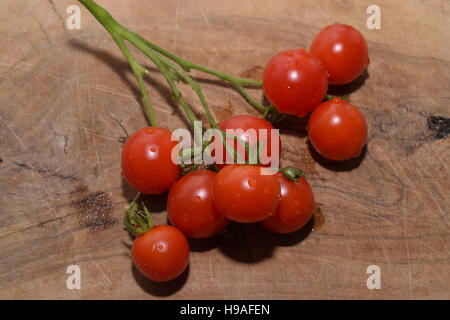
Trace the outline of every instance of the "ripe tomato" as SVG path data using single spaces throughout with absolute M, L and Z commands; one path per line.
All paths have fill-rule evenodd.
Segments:
M 304 227 L 311 218 L 314 212 L 315 206 L 314 197 L 310 186 L 305 178 L 301 177 L 298 182 L 287 180 L 280 172 L 277 177 L 280 184 L 281 198 L 275 214 L 260 223 L 265 228 L 275 233 L 285 234 L 297 231 Z
M 171 226 L 164 225 L 154 227 L 147 232 L 137 237 L 134 242 L 131 251 L 133 263 L 142 274 L 150 280 L 160 282 L 168 281 L 172 280 L 181 274 L 187 266 L 189 261 L 189 245 L 185 236 L 176 228 Z
M 267 64 L 264 70 L 263 83 L 263 87 L 264 93 L 269 101 L 281 112 L 295 115 L 302 117 L 319 105 L 323 99 L 328 87 L 327 77 L 324 69 L 320 61 L 302 48 L 297 50 L 288 50 L 280 53 L 273 57 Z
M 169 193 L 167 209 L 169 219 L 173 225 L 183 232 L 187 237 L 194 238 L 207 238 L 219 232 L 227 223 L 227 219 L 217 211 L 213 204 L 213 199 L 212 195 L 214 180 L 217 173 L 207 170 L 201 170 L 187 174 L 174 184 Z
M 213 188 L 214 204 L 218 211 L 231 220 L 238 222 L 248 223 L 261 221 L 274 214 L 279 201 L 280 191 L 280 185 L 275 175 L 262 175 L 260 170 L 269 170 L 263 167 L 248 165 L 237 165 L 233 164 L 225 167 L 217 174 Z
M 369 64 L 368 49 L 366 41 L 359 31 L 348 25 L 335 23 L 326 27 L 317 35 L 312 44 L 310 50 L 311 54 L 318 58 L 322 63 L 325 68 L 330 83 L 338 85 L 349 83 L 357 78 Z
M 146 194 L 160 194 L 167 191 L 180 176 L 180 168 L 172 161 L 171 157 L 172 149 L 179 143 L 171 140 L 171 131 L 160 127 L 147 127 L 139 130 L 129 137 L 124 146 L 122 152 L 122 175 L 128 182 L 131 185 L 140 192 Z
M 368 134 L 368 128 L 364 117 L 358 109 L 348 102 L 336 98 L 321 104 L 311 115 L 308 122 L 308 134 L 311 143 L 318 153 L 327 158 L 333 160 L 346 160 L 358 156 L 365 145 Z
M 274 139 L 278 138 L 278 161 L 280 156 L 282 147 L 281 144 L 281 140 L 277 131 L 271 131 L 275 129 L 269 121 L 249 115 L 236 115 L 238 116 L 233 116 L 219 123 L 219 126 L 222 131 L 226 132 L 227 129 L 238 130 L 243 130 L 236 135 L 235 136 L 248 143 L 249 148 L 255 148 L 257 153 L 260 147 L 264 147 L 262 152 L 270 158 L 273 154 L 274 158 L 277 154 L 272 153 L 272 144 L 271 140 L 274 133 Z M 227 137 L 227 144 L 236 152 L 246 150 L 244 149 L 238 149 L 238 143 L 235 139 Z M 223 147 L 222 156 L 223 154 L 223 164 L 216 164 L 217 168 L 222 168 L 226 166 L 227 156 L 231 160 L 233 159 L 231 155 L 227 155 L 225 147 Z M 260 130 L 267 130 L 267 136 L 260 135 Z M 248 154 L 245 152 L 240 156 L 248 160 Z M 245 131 L 252 129 L 255 131 L 256 135 Z M 272 166 L 272 161 L 263 165 L 266 166 Z

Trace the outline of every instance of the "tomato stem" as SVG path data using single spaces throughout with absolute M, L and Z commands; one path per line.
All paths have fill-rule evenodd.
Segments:
M 305 173 L 301 170 L 297 168 L 293 167 L 287 167 L 285 168 L 279 169 L 279 172 L 283 174 L 285 178 L 291 181 L 298 182 L 301 177 L 305 177 Z
M 162 73 L 173 94 L 173 98 L 180 104 L 186 114 L 189 121 L 194 128 L 194 122 L 199 120 L 177 86 L 176 81 L 180 79 L 189 84 L 198 97 L 206 116 L 208 122 L 211 128 L 219 129 L 222 134 L 222 141 L 228 154 L 234 155 L 235 161 L 237 155 L 234 151 L 226 142 L 226 135 L 219 127 L 211 111 L 200 86 L 188 73 L 192 69 L 198 70 L 209 74 L 229 83 L 256 109 L 272 121 L 277 121 L 281 119 L 279 112 L 272 106 L 265 106 L 257 101 L 246 91 L 245 86 L 262 87 L 262 82 L 254 80 L 238 77 L 219 71 L 208 68 L 182 58 L 156 45 L 124 27 L 120 24 L 103 8 L 98 5 L 92 0 L 79 0 L 94 16 L 105 28 L 110 34 L 126 58 L 138 82 L 147 116 L 152 126 L 157 126 L 156 116 L 147 91 L 144 80 L 144 76 L 148 74 L 148 70 L 139 64 L 126 45 L 125 40 L 130 43 L 150 59 Z M 243 142 L 247 153 L 249 149 L 248 143 Z
M 151 124 L 156 126 L 156 117 L 147 92 L 145 87 L 143 78 L 148 72 L 145 68 L 141 66 L 130 52 L 124 41 L 125 39 L 142 52 L 154 63 L 163 74 L 171 89 L 175 98 L 180 104 L 186 113 L 191 124 L 198 119 L 176 86 L 174 80 L 178 77 L 190 85 L 197 95 L 203 108 L 210 126 L 214 128 L 218 127 L 199 85 L 186 73 L 193 69 L 198 70 L 209 74 L 229 83 L 256 109 L 261 113 L 265 113 L 268 107 L 256 101 L 253 97 L 249 95 L 244 86 L 262 87 L 262 82 L 258 81 L 234 76 L 221 71 L 214 70 L 179 57 L 149 41 L 119 24 L 105 9 L 98 5 L 92 0 L 79 0 L 94 16 L 105 28 L 111 35 L 128 61 L 139 85 L 147 115 Z M 168 60 L 169 58 L 181 67 L 181 70 Z
M 148 74 L 148 70 L 139 64 L 128 48 L 121 34 L 123 30 L 123 27 L 115 21 L 113 17 L 104 9 L 91 0 L 79 0 L 96 18 L 105 28 L 116 43 L 127 60 L 138 83 L 142 95 L 142 99 L 147 117 L 151 126 L 158 126 L 158 124 L 153 106 L 151 104 L 147 89 L 145 88 L 144 75 Z

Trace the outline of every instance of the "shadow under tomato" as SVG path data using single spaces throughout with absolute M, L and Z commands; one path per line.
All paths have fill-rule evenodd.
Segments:
M 189 276 L 189 264 L 180 276 L 171 281 L 165 282 L 156 282 L 149 280 L 142 275 L 136 267 L 132 263 L 132 272 L 135 280 L 138 285 L 145 291 L 153 296 L 164 297 L 170 296 L 180 290 L 185 284 Z
M 151 213 L 156 213 L 165 212 L 167 205 L 167 200 L 168 192 L 162 194 L 156 195 L 140 195 L 140 199 Z M 136 198 L 137 192 L 134 188 L 127 183 L 125 179 L 122 179 L 122 194 L 129 204 Z
M 367 67 L 360 76 L 356 79 L 350 83 L 345 85 L 329 85 L 327 92 L 328 94 L 336 96 L 347 96 L 356 91 L 361 87 L 363 86 L 365 82 L 369 77 L 369 73 Z
M 293 233 L 287 234 L 276 234 L 264 229 L 266 236 L 277 246 L 282 247 L 289 246 L 293 246 L 298 244 L 307 238 L 312 231 L 314 224 L 314 215 L 305 226 L 301 229 Z
M 282 246 L 291 246 L 296 245 L 305 239 L 310 233 L 312 229 L 313 223 L 312 219 L 305 227 L 298 231 L 290 234 L 280 235 L 282 234 L 275 234 L 262 228 L 259 223 L 246 224 L 242 224 L 231 222 L 222 233 L 211 238 L 198 240 L 190 239 L 191 251 L 198 252 L 206 251 L 217 248 L 226 256 L 236 261 L 246 263 L 256 263 L 271 257 L 276 248 Z
M 334 161 L 326 158 L 320 155 L 314 148 L 308 139 L 308 148 L 311 154 L 315 161 L 325 168 L 332 171 L 339 172 L 347 171 L 351 171 L 359 167 L 366 156 L 367 152 L 367 143 L 363 148 L 360 155 L 358 157 L 343 161 Z
M 204 239 L 194 239 L 188 238 L 191 253 L 192 252 L 203 252 L 211 250 L 218 247 L 221 240 L 221 235 L 217 235 Z
M 308 125 L 309 114 L 304 117 L 300 118 L 296 116 L 292 115 L 286 115 L 286 116 L 279 124 L 279 126 L 280 134 L 285 135 L 287 135 L 299 137 L 303 137 L 307 136 L 307 123 Z

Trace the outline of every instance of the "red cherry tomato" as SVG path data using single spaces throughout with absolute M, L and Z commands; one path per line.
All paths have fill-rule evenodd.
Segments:
M 281 198 L 275 214 L 260 223 L 265 228 L 275 233 L 285 234 L 297 231 L 304 227 L 311 218 L 314 212 L 315 206 L 313 193 L 309 184 L 304 178 L 300 178 L 298 182 L 291 181 L 287 179 L 280 173 L 276 176 L 280 182 Z
M 216 177 L 213 188 L 214 204 L 218 211 L 231 220 L 237 222 L 248 223 L 261 221 L 274 214 L 279 201 L 280 191 L 280 185 L 276 175 L 262 175 L 260 170 L 269 170 L 263 167 L 248 165 L 228 165 L 219 172 Z
M 320 61 L 303 49 L 297 50 L 290 50 L 282 52 L 273 57 L 267 64 L 264 71 L 263 82 L 263 87 L 264 93 L 269 101 L 281 112 L 295 115 L 302 117 L 319 105 L 323 99 L 328 87 L 327 77 L 324 69 Z
M 313 42 L 310 50 L 311 54 L 318 58 L 322 63 L 326 71 L 330 83 L 338 85 L 349 83 L 357 78 L 369 64 L 368 49 L 366 41 L 359 31 L 348 25 L 337 23 L 326 27 L 317 35 Z
M 366 142 L 368 134 L 368 128 L 364 117 L 358 109 L 348 102 L 335 97 L 335 99 L 322 103 L 311 115 L 308 122 L 308 133 L 310 141 L 317 152 L 326 158 L 333 160 L 347 160 L 359 156 Z
M 160 194 L 168 191 L 173 184 L 180 176 L 180 168 L 172 161 L 171 157 L 172 149 L 179 143 L 171 140 L 171 131 L 160 127 L 147 127 L 139 130 L 129 137 L 124 146 L 122 152 L 122 175 L 128 182 L 131 185 L 140 192 L 146 194 Z
M 171 226 L 162 225 L 154 227 L 147 232 L 137 237 L 134 242 L 131 251 L 133 263 L 136 267 L 144 276 L 150 280 L 160 282 L 168 281 L 172 280 L 181 274 L 187 266 L 189 261 L 189 245 L 187 240 L 183 233 L 176 228 Z
M 219 123 L 219 128 L 226 133 L 227 129 L 237 130 L 239 129 L 243 130 L 235 136 L 248 143 L 249 148 L 255 148 L 256 153 L 259 147 L 263 147 L 263 153 L 268 155 L 269 159 L 272 155 L 272 135 L 275 134 L 278 139 L 279 148 L 278 149 L 278 159 L 280 155 L 282 147 L 281 144 L 281 140 L 278 133 L 274 131 L 274 128 L 269 121 L 249 115 L 236 115 L 238 116 L 233 116 Z M 246 150 L 244 149 L 238 149 L 238 145 L 235 139 L 227 137 L 227 144 L 236 152 Z M 223 147 L 222 156 L 223 154 L 223 164 L 216 164 L 217 168 L 222 168 L 226 166 L 227 155 L 225 147 Z M 245 151 L 240 157 L 248 160 L 248 155 Z M 260 135 L 260 130 L 267 130 L 267 136 Z M 256 132 L 256 136 L 246 131 L 252 129 Z M 270 162 L 263 165 L 264 166 L 270 166 L 274 163 Z M 228 155 L 228 158 L 233 161 L 232 155 Z
M 207 170 L 201 170 L 187 174 L 174 184 L 169 193 L 167 206 L 169 221 L 189 238 L 207 238 L 219 232 L 227 223 L 227 219 L 217 211 L 213 204 L 213 199 L 212 195 L 214 180 L 217 173 Z

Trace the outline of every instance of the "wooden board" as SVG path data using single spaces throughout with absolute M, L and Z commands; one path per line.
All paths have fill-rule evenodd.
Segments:
M 193 243 L 189 270 L 175 282 L 157 285 L 145 281 L 132 267 L 129 250 L 131 240 L 120 224 L 124 208 L 135 192 L 120 179 L 120 156 L 122 141 L 127 135 L 146 125 L 135 82 L 126 62 L 107 33 L 86 10 L 82 9 L 81 30 L 68 30 L 65 26 L 67 8 L 74 0 L 3 0 L 0 17 L 0 298 L 125 299 L 141 298 L 202 299 L 214 298 L 259 299 L 281 298 L 304 299 L 320 298 L 333 299 L 450 298 L 449 146 L 450 6 L 449 1 L 376 1 L 381 7 L 382 30 L 368 30 L 366 8 L 375 1 L 281 1 L 277 0 L 227 1 L 99 1 L 124 25 L 185 58 L 234 74 L 258 78 L 266 61 L 277 52 L 288 48 L 307 47 L 322 26 L 338 21 L 354 25 L 368 40 L 371 62 L 367 75 L 353 84 L 340 89 L 337 93 L 350 93 L 351 100 L 363 110 L 370 126 L 370 140 L 365 154 L 357 160 L 343 164 L 327 164 L 309 153 L 303 120 L 288 120 L 283 127 L 284 165 L 296 165 L 307 172 L 324 219 L 320 229 L 284 237 L 273 236 L 254 226 L 245 226 L 235 240 L 215 239 Z M 211 81 L 202 81 L 206 96 L 219 120 L 238 113 L 257 114 L 234 90 Z M 147 83 L 161 123 L 172 129 L 186 126 L 186 120 L 169 98 L 169 91 L 160 74 L 153 71 Z M 152 197 L 147 201 L 158 223 L 166 223 L 165 197 Z M 81 267 L 81 290 L 68 290 L 66 269 L 71 263 Z M 369 290 L 366 284 L 370 264 L 381 267 L 381 290 Z M 181 90 L 197 110 L 201 110 L 193 93 L 184 84 Z M 262 98 L 261 90 L 251 90 L 255 97 Z M 209 78 L 195 72 L 202 80 Z

